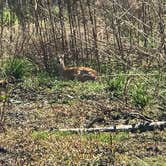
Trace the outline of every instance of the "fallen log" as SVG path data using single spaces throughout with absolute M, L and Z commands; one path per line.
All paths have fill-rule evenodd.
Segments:
M 141 123 L 129 125 L 113 125 L 109 127 L 105 127 L 89 128 L 67 128 L 55 129 L 51 129 L 52 132 L 52 130 L 54 131 L 67 132 L 82 133 L 86 132 L 84 133 L 101 132 L 109 132 L 126 131 L 134 132 L 138 131 L 140 132 L 151 131 L 157 129 L 164 129 L 166 126 L 166 121 L 156 121 L 158 122 L 153 122 L 147 123 L 149 122 L 143 123 Z

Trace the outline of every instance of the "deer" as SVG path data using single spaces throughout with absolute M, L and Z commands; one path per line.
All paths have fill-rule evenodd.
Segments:
M 97 71 L 94 70 L 94 69 L 87 67 L 66 67 L 64 63 L 64 54 L 59 54 L 57 60 L 57 66 L 59 73 L 61 79 L 66 80 L 77 80 L 83 82 L 91 80 L 93 81 L 97 80 Z

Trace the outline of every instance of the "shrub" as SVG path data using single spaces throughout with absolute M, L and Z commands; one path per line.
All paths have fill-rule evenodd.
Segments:
M 123 91 L 125 83 L 125 76 L 121 74 L 119 75 L 118 76 L 113 78 L 114 79 L 109 79 L 107 82 L 108 86 L 107 87 L 107 91 L 109 92 L 110 96 L 111 97 L 109 98 L 120 97 L 123 95 Z
M 137 83 L 139 84 L 135 84 L 131 90 L 130 88 L 131 99 L 133 104 L 137 107 L 141 109 L 142 109 L 149 104 L 149 103 L 151 99 L 151 97 L 148 93 L 147 89 L 147 85 L 143 83 Z
M 4 19 L 0 19 L 0 24 L 4 23 L 2 24 L 5 25 L 11 25 L 12 24 L 13 25 L 18 24 L 18 19 L 15 13 L 12 13 L 12 16 L 11 13 L 11 12 L 9 8 L 3 8 L 2 15 L 3 13 L 3 17 L 2 18 Z
M 23 77 L 28 75 L 31 74 L 34 69 L 35 69 L 31 62 L 26 59 L 22 58 L 9 58 L 9 60 L 8 58 L 2 68 L 3 72 L 4 74 L 5 72 L 6 77 L 10 77 L 11 76 L 15 78 L 16 79 L 22 79 Z
M 39 85 L 40 86 L 44 85 L 48 86 L 51 85 L 52 81 L 51 77 L 49 75 L 46 71 L 41 71 L 37 73 L 37 78 Z

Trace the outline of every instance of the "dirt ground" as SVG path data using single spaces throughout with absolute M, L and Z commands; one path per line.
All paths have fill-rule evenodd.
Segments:
M 77 133 L 77 134 L 66 132 L 55 132 L 54 129 L 61 128 L 68 128 L 87 127 L 94 118 L 99 117 L 100 121 L 96 121 L 89 127 L 97 127 L 108 126 L 114 124 L 136 123 L 141 121 L 143 119 L 135 118 L 131 118 L 127 123 L 127 116 L 133 109 L 124 105 L 119 101 L 114 101 L 109 99 L 106 93 L 102 91 L 85 93 L 78 96 L 78 92 L 74 92 L 70 89 L 67 90 L 67 93 L 55 90 L 35 89 L 19 87 L 14 90 L 11 97 L 9 105 L 5 111 L 5 120 L 4 127 L 5 131 L 1 131 L 0 136 L 0 165 L 4 166 L 25 165 L 159 165 L 164 166 L 166 162 L 166 134 L 165 130 L 159 130 L 143 132 L 137 132 L 133 133 L 129 132 L 99 133 L 87 134 Z M 142 113 L 149 116 L 153 119 L 163 120 L 160 112 L 149 110 Z

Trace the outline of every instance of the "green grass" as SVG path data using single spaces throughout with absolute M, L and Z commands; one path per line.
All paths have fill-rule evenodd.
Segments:
M 48 139 L 48 137 L 52 135 L 53 136 L 56 138 L 61 138 L 70 136 L 74 136 L 76 135 L 70 132 L 66 132 L 68 131 L 64 132 L 58 131 L 56 132 L 52 131 L 54 132 L 50 131 L 33 131 L 31 135 L 34 140 L 39 139 L 43 140 Z
M 98 133 L 84 134 L 82 137 L 87 140 L 97 141 L 101 142 L 110 143 L 112 141 L 122 141 L 128 138 L 129 136 L 127 132 L 120 132 L 115 134 L 113 133 L 106 133 L 102 132 L 104 133 Z
M 132 89 L 130 89 L 130 94 L 132 99 L 131 99 L 134 106 L 135 106 L 142 109 L 149 104 L 150 101 L 152 97 L 148 94 L 148 88 L 147 84 L 142 83 L 138 83 L 132 86 Z
M 15 13 L 13 12 L 12 11 L 12 15 L 10 9 L 6 7 L 4 8 L 3 9 L 3 13 L 2 11 L 3 17 L 2 16 L 3 20 L 2 22 L 2 19 L 0 19 L 0 23 L 1 25 L 3 21 L 3 27 L 5 25 L 12 25 L 10 24 L 14 25 L 18 25 L 18 19 Z
M 31 136 L 32 136 L 33 139 L 36 140 L 42 139 L 43 140 L 47 139 L 49 137 L 50 133 L 45 131 L 34 131 Z
M 111 99 L 122 97 L 124 89 L 125 84 L 126 76 L 123 75 L 123 73 L 121 73 L 116 77 L 110 78 L 107 82 L 107 90 Z
M 5 76 L 8 77 L 12 76 L 13 77 L 16 79 L 23 79 L 25 77 L 32 75 L 33 71 L 34 73 L 35 68 L 33 64 L 31 62 L 24 58 L 20 58 L 14 57 L 15 58 L 10 58 L 6 60 L 2 67 L 2 74 L 3 72 Z
M 55 80 L 53 87 L 53 90 L 58 90 L 60 89 L 66 91 L 72 91 L 80 93 L 96 92 L 98 92 L 104 89 L 105 87 L 106 86 L 102 83 L 89 81 L 85 82 L 75 81 L 61 81 Z
M 127 160 L 129 164 L 130 165 L 145 166 L 153 165 L 154 166 L 166 166 L 166 156 L 156 155 L 158 156 L 151 157 L 137 158 L 139 157 L 127 158 Z
M 85 99 L 93 99 L 95 95 L 99 93 L 103 93 L 106 86 L 106 84 L 102 83 L 95 81 L 97 82 L 90 82 L 92 81 L 81 83 L 83 82 L 75 81 L 63 81 L 55 80 L 53 83 L 52 89 L 49 91 L 53 92 L 57 92 L 61 93 L 62 98 L 60 98 L 57 96 L 56 96 L 49 101 L 49 103 L 56 103 L 69 104 L 69 105 L 74 103 L 76 101 L 80 99 L 82 100 Z
M 141 71 L 131 71 L 126 75 L 122 73 L 121 73 L 117 76 L 107 79 L 107 85 L 106 89 L 110 99 L 113 100 L 121 99 L 123 102 L 123 99 L 127 100 L 129 104 L 137 108 L 142 109 L 143 109 L 148 106 L 148 107 L 154 105 L 157 101 L 158 100 L 157 95 L 161 95 L 164 94 L 163 87 L 161 86 L 165 86 L 163 84 L 165 81 L 164 75 L 160 75 L 159 73 L 156 73 L 156 71 L 148 73 Z
M 28 154 L 26 159 L 24 160 L 29 161 L 29 155 L 32 159 L 30 162 L 34 165 L 38 164 L 43 165 L 50 161 L 49 164 L 62 165 L 89 165 L 87 164 L 99 165 L 108 161 L 110 165 L 165 165 L 165 157 L 159 155 L 165 151 L 164 135 L 165 137 L 164 131 L 139 133 L 121 132 L 108 133 L 110 132 L 83 133 L 61 132 L 52 130 L 48 131 L 48 129 L 55 128 L 71 128 L 83 126 L 86 122 L 88 120 L 95 115 L 102 115 L 108 123 L 112 120 L 108 125 L 114 123 L 123 123 L 125 119 L 124 115 L 126 111 L 122 106 L 117 97 L 113 96 L 113 100 L 107 96 L 114 91 L 120 93 L 119 99 L 123 99 L 124 86 L 123 82 L 126 82 L 127 78 L 116 77 L 112 81 L 111 85 L 113 88 L 108 91 L 109 84 L 102 82 L 92 82 L 64 81 L 51 77 L 44 71 L 30 77 L 26 77 L 23 83 L 26 86 L 36 87 L 38 90 L 33 93 L 37 95 L 40 90 L 44 91 L 42 101 L 48 100 L 51 104 L 41 105 L 41 101 L 37 99 L 37 103 L 21 105 L 17 105 L 18 108 L 14 110 L 9 109 L 9 114 L 6 114 L 7 132 L 0 135 L 0 142 L 3 148 L 18 152 L 15 154 L 18 158 L 17 163 L 23 158 L 22 153 L 24 150 Z M 128 98 L 131 109 L 135 109 L 136 103 L 139 104 L 144 103 L 141 97 L 144 96 L 154 96 L 154 100 L 158 100 L 154 95 L 155 86 L 157 86 L 158 77 L 146 77 L 138 76 L 132 78 L 127 87 Z M 158 113 L 160 114 L 165 111 L 157 111 L 157 105 L 155 111 L 153 105 L 149 106 L 152 102 L 150 99 L 145 105 L 141 113 L 155 120 L 159 119 Z M 165 92 L 165 79 L 163 76 L 159 85 L 159 97 L 163 97 L 163 110 L 164 110 Z M 155 147 L 157 142 L 158 151 L 157 155 L 153 148 L 151 149 L 147 147 Z M 130 123 L 136 120 L 140 121 L 140 119 L 131 119 Z M 50 88 L 46 83 L 51 83 Z M 98 108 L 98 102 L 102 108 Z M 154 140 L 154 134 L 158 139 Z M 13 155 L 5 157 L 12 158 Z M 146 108 L 147 108 L 151 111 L 149 113 Z M 34 128 L 38 129 L 39 131 L 34 130 Z M 111 163 L 115 160 L 115 164 Z M 39 96 L 42 97 L 42 96 L 39 92 Z M 23 127 L 18 127 L 23 124 Z
M 77 137 L 81 138 L 85 141 L 94 141 L 106 143 L 110 143 L 112 141 L 119 141 L 117 142 L 125 140 L 129 138 L 129 134 L 126 132 L 120 132 L 115 134 L 113 133 L 103 133 L 105 132 L 99 133 L 93 133 L 87 134 L 89 133 L 80 134 L 76 134 L 71 132 L 65 131 L 64 132 L 58 131 L 54 132 L 53 130 L 53 132 L 49 131 L 51 132 L 45 131 L 34 131 L 32 134 L 32 138 L 35 139 L 40 139 L 44 140 L 48 138 L 51 134 L 54 137 L 61 139 L 62 138 L 71 137 L 75 138 Z

